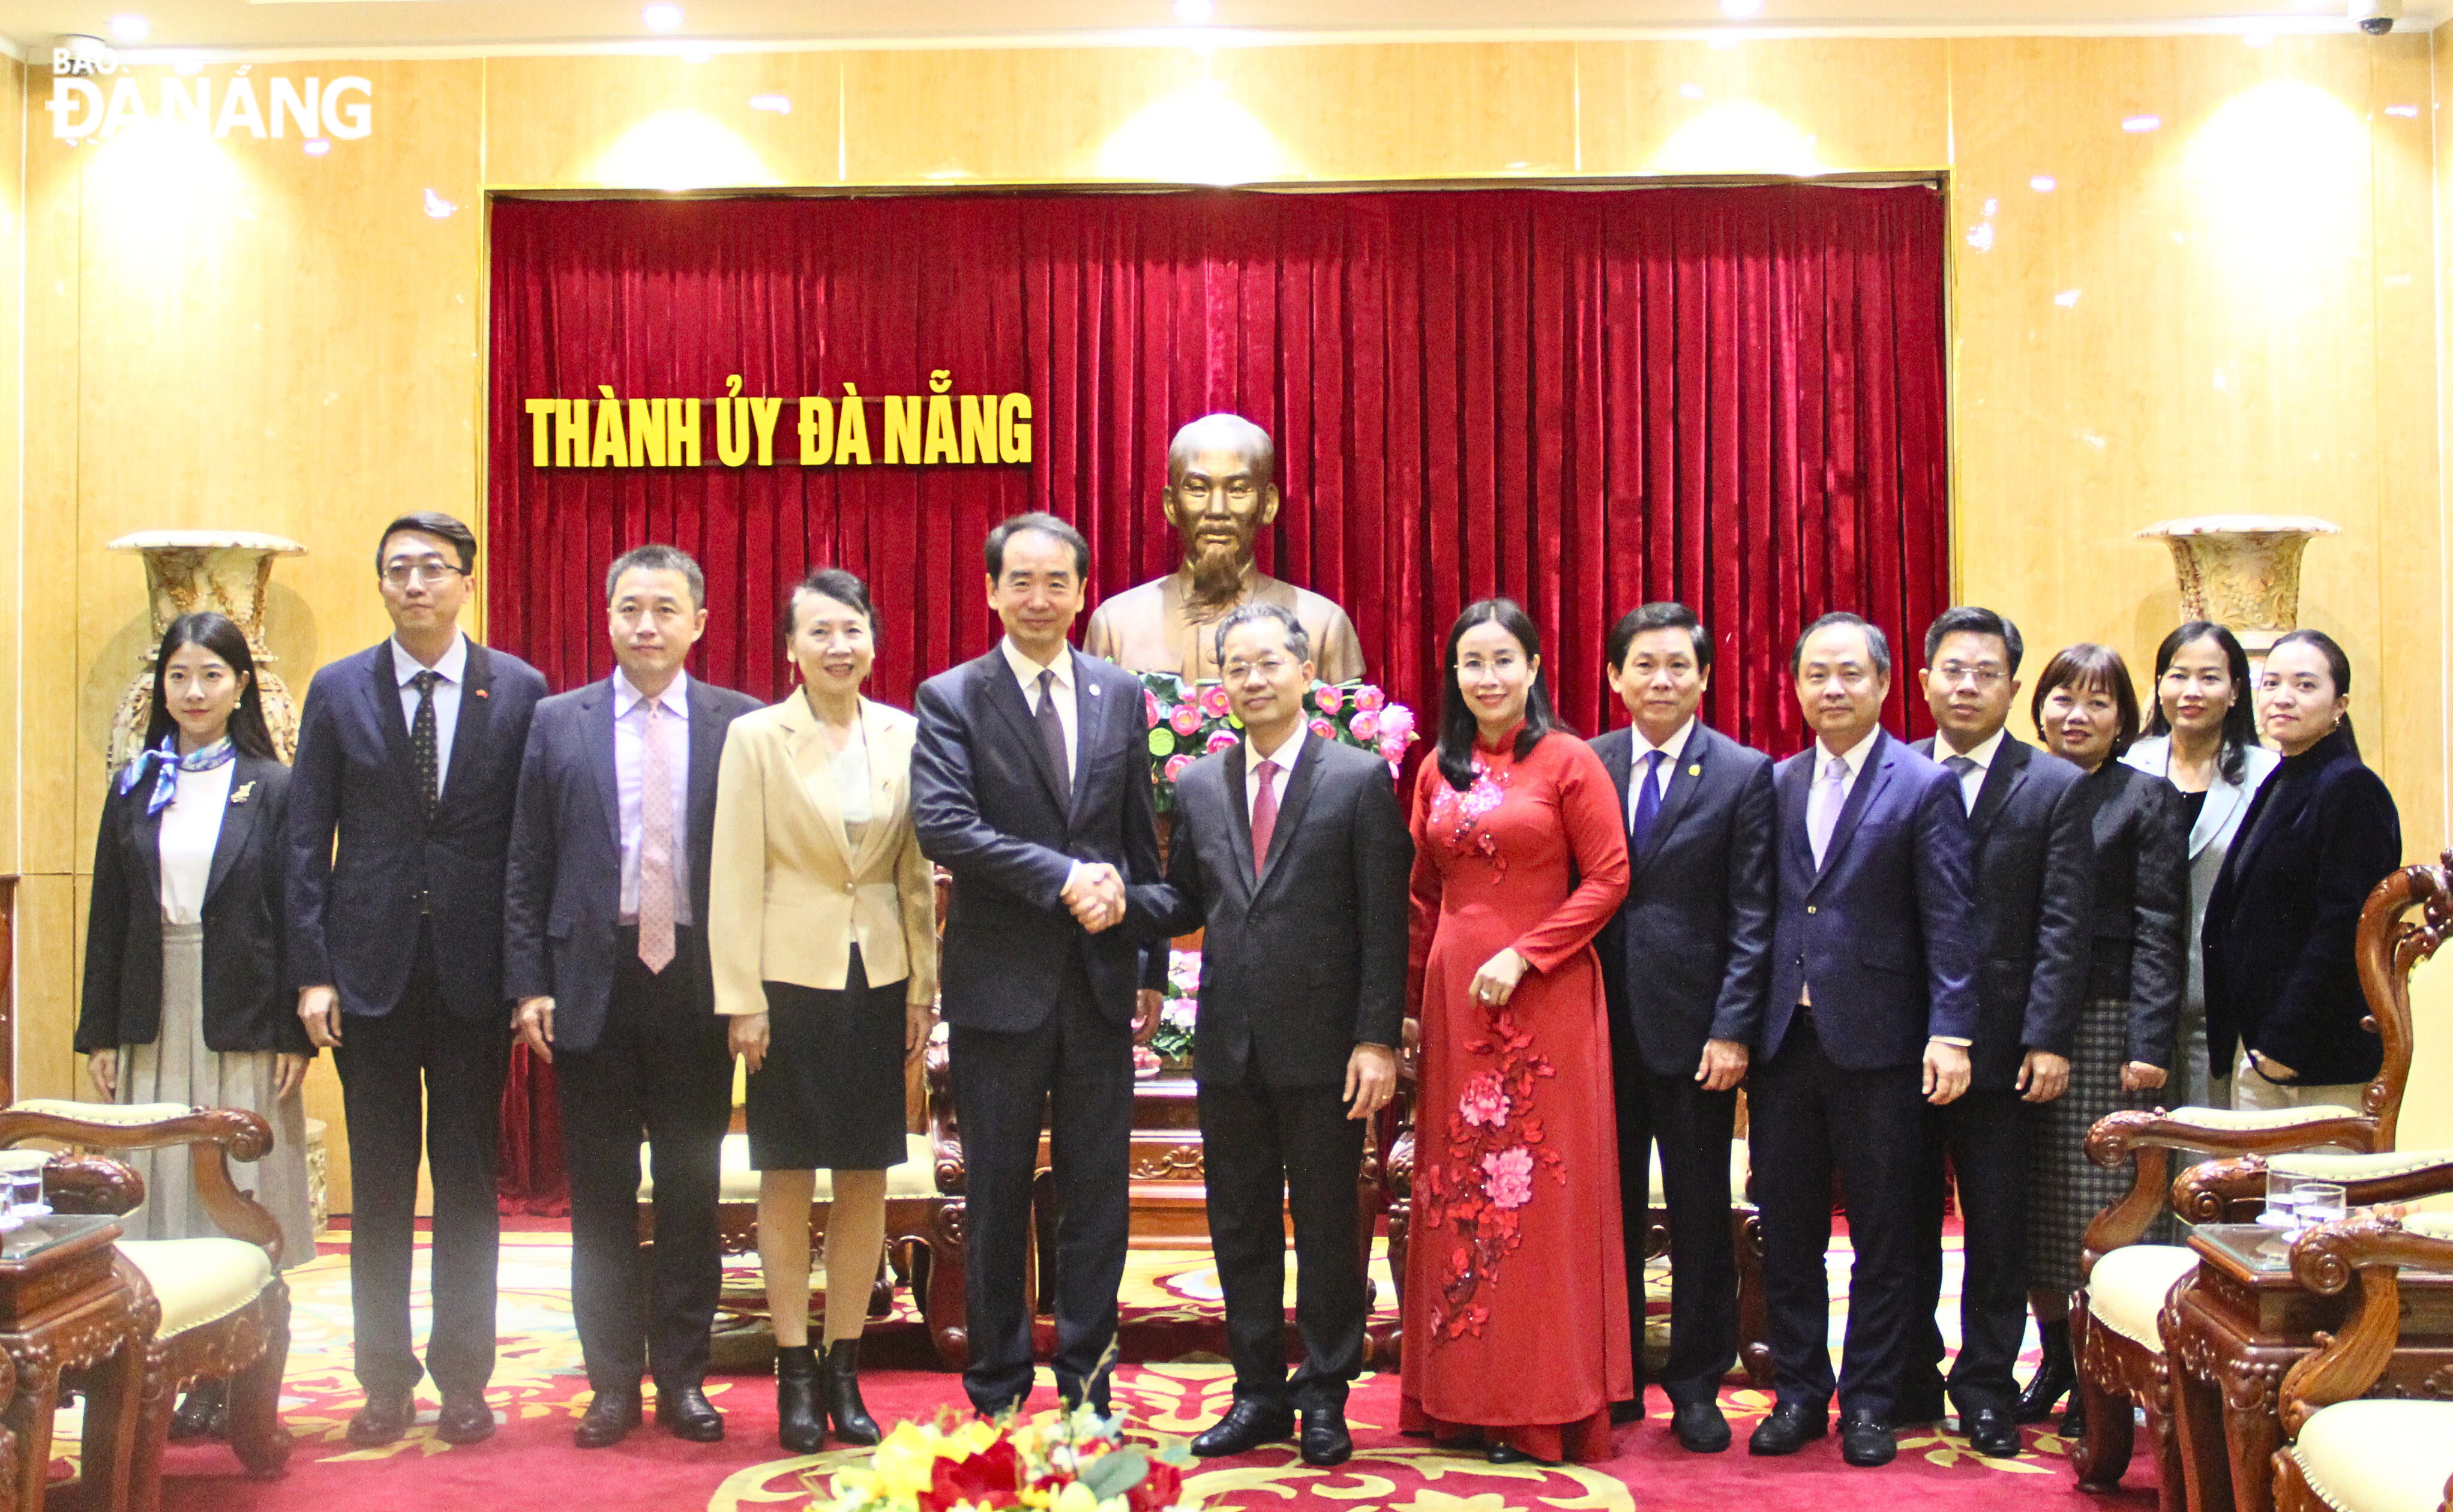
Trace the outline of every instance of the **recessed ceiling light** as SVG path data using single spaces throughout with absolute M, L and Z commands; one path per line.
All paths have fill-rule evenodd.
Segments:
M 680 4 L 657 3 L 646 6 L 640 14 L 644 25 L 652 30 L 670 31 L 679 30 L 684 22 L 684 12 Z
M 321 136 L 306 139 L 302 145 L 303 149 L 308 155 L 319 157 L 328 154 L 331 149 L 332 142 Z
M 1214 0 L 1173 0 L 1172 11 L 1180 22 L 1191 25 L 1205 25 L 1213 18 L 1215 10 Z
M 2037 193 L 2050 193 L 2057 188 L 2057 182 L 2052 176 L 2040 174 L 2030 178 L 2029 188 Z
M 131 45 L 143 42 L 150 33 L 150 23 L 144 16 L 133 14 L 122 14 L 111 18 L 109 25 L 111 35 L 118 42 Z
M 791 110 L 791 102 L 788 96 L 774 93 L 766 93 L 749 97 L 748 104 L 751 109 L 788 115 Z
M 2136 114 L 2124 118 L 2121 123 L 2122 129 L 2126 132 L 2135 133 L 2150 132 L 2159 129 L 2163 123 L 2161 117 L 2153 114 Z
M 1754 18 L 1761 13 L 1765 0 L 1720 0 L 1721 9 L 1725 16 L 1734 20 L 1745 20 Z

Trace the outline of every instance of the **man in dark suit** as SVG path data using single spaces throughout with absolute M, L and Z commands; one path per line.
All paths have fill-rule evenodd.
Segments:
M 1844 1459 L 1855 1466 L 1886 1464 L 1897 1453 L 1890 1414 L 1914 1337 L 1919 1271 L 1915 1194 L 1925 1144 L 1925 1103 L 1944 1105 L 1965 1091 L 1977 1015 L 1975 979 L 1981 941 L 1972 893 L 1969 832 L 1957 779 L 1880 728 L 1879 719 L 1892 681 L 1889 646 L 1880 630 L 1854 614 L 1829 613 L 1807 627 L 1792 656 L 1798 696 L 1816 743 L 1777 766 L 1777 883 L 1771 994 L 1751 1076 L 1753 1180 L 1765 1231 L 1765 1275 L 1778 1402 L 1749 1440 L 1752 1454 L 1788 1455 L 1825 1432 L 1832 1390 L 1825 1265 L 1835 1169 L 1845 1191 L 1854 1257 L 1840 1397 Z
M 1731 1440 L 1716 1393 L 1737 1352 L 1736 1265 L 1730 1224 L 1730 1162 L 1738 1083 L 1745 1077 L 1769 989 L 1776 810 L 1769 759 L 1700 724 L 1696 715 L 1709 680 L 1713 642 L 1691 610 L 1677 603 L 1653 603 L 1624 615 L 1606 638 L 1607 678 L 1635 723 L 1592 743 L 1618 792 L 1628 827 L 1631 878 L 1627 898 L 1598 942 L 1609 1010 L 1620 1150 L 1620 1184 L 1636 1360 L 1643 1360 L 1644 1260 L 1650 1202 L 1649 1148 L 1657 1140 L 1671 1235 L 1671 1354 L 1662 1383 L 1671 1405 L 1671 1433 L 1690 1452 L 1722 1452 Z M 1624 1416 L 1642 1416 L 1640 1392 Z
M 388 526 L 378 547 L 379 584 L 396 633 L 381 645 L 319 669 L 305 697 L 288 818 L 289 962 L 300 1016 L 316 1045 L 333 1048 L 344 1092 L 354 1195 L 350 1254 L 356 1370 L 368 1398 L 347 1431 L 360 1448 L 397 1441 L 413 1422 L 413 1386 L 429 1367 L 442 1396 L 437 1436 L 457 1444 L 490 1437 L 495 1422 L 482 1394 L 492 1370 L 499 1224 L 494 1199 L 500 1104 L 510 1032 L 503 985 L 504 871 L 522 752 L 544 679 L 521 661 L 472 643 L 457 627 L 476 558 L 473 533 L 451 516 L 421 512 Z M 409 1294 L 421 1144 L 432 1173 L 432 1322 L 426 1367 L 412 1349 Z
M 641 1421 L 641 1374 L 653 1370 L 657 1421 L 686 1441 L 720 1441 L 725 1423 L 702 1390 L 723 1268 L 716 1215 L 722 1144 L 729 1123 L 732 1060 L 723 1021 L 716 1018 L 705 927 L 719 761 L 730 721 L 759 706 L 746 695 L 690 679 L 682 666 L 706 624 L 704 575 L 695 561 L 670 546 L 644 546 L 617 559 L 608 573 L 608 626 L 617 669 L 608 678 L 538 705 L 523 759 L 507 887 L 506 991 L 518 1002 L 517 1029 L 533 1053 L 555 1065 L 571 1194 L 573 1312 L 594 1396 L 574 1435 L 583 1449 L 611 1445 Z M 637 1215 L 642 1131 L 651 1146 L 655 1228 L 652 1283 L 640 1263 Z
M 1047 1106 L 1057 1200 L 1055 1379 L 1067 1402 L 1109 1403 L 1103 1358 L 1113 1337 L 1127 1238 L 1138 939 L 1155 930 L 1168 900 L 1159 871 L 1143 686 L 1128 672 L 1073 650 L 1066 636 L 1083 603 L 1089 553 L 1080 533 L 1050 514 L 1023 514 L 1000 524 L 986 539 L 987 599 L 1007 633 L 990 652 L 930 679 L 919 688 L 912 784 L 914 820 L 924 853 L 954 876 L 942 943 L 941 993 L 966 1163 L 969 1399 L 985 1413 L 1019 1406 L 1031 1383 L 1030 1305 L 1023 1277 L 1043 1112 Z
M 1942 1416 L 1944 1343 L 1936 1317 L 1943 1279 L 1941 1235 L 1948 1159 L 1964 1221 L 1961 1346 L 1946 1382 L 1964 1431 L 1981 1455 L 2014 1458 L 2020 1451 L 2013 1370 L 2025 1327 L 2026 1105 L 2052 1101 L 2068 1084 L 2068 1052 L 2086 987 L 2095 870 L 2089 818 L 2076 793 L 2082 769 L 2009 736 L 2004 726 L 2018 692 L 2023 644 L 2015 624 L 1986 608 L 1960 606 L 1944 612 L 1928 629 L 1920 681 L 1941 736 L 1915 746 L 1955 776 L 1968 815 L 1982 952 L 1969 1091 L 1933 1111 L 1919 1188 L 1920 1334 L 1899 1393 L 1894 1422 L 1929 1422 Z
M 1205 930 L 1194 1057 L 1210 1226 L 1236 1375 L 1234 1402 L 1220 1422 L 1192 1441 L 1195 1455 L 1230 1456 L 1286 1437 L 1302 1412 L 1301 1457 L 1315 1466 L 1344 1463 L 1353 1449 L 1343 1413 L 1348 1383 L 1364 1366 L 1366 1305 L 1356 1198 L 1366 1124 L 1393 1093 L 1407 980 L 1409 837 L 1383 758 L 1309 733 L 1303 701 L 1315 674 L 1307 633 L 1288 607 L 1253 603 L 1227 613 L 1214 632 L 1218 660 L 1245 741 L 1192 764 L 1177 779 L 1168 882 L 1177 901 L 1165 931 Z M 1291 1214 L 1298 1264 L 1297 1322 L 1306 1358 L 1287 1383 L 1284 1318 L 1286 1224 Z

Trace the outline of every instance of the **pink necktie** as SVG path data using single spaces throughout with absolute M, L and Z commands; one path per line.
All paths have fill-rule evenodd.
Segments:
M 639 891 L 639 959 L 653 972 L 661 972 L 675 957 L 675 904 L 673 883 L 673 788 L 671 767 L 665 741 L 661 701 L 648 700 L 644 732 Z
M 1274 779 L 1279 769 L 1275 762 L 1264 760 L 1255 767 L 1254 780 L 1259 785 L 1253 806 L 1251 828 L 1256 881 L 1264 874 L 1279 806 Z

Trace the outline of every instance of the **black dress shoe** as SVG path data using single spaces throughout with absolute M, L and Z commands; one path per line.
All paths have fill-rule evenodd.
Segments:
M 172 1415 L 168 1435 L 173 1441 L 186 1441 L 225 1434 L 227 1430 L 226 1409 L 227 1383 L 219 1379 L 203 1379 L 194 1383 Z
M 1352 1455 L 1353 1443 L 1341 1407 L 1314 1407 L 1303 1409 L 1301 1416 L 1300 1451 L 1304 1462 L 1320 1467 L 1343 1463 Z
M 659 1383 L 655 1420 L 676 1438 L 694 1442 L 714 1442 L 723 1441 L 725 1433 L 725 1418 L 712 1406 L 699 1383 L 667 1384 Z
M 1292 1410 L 1282 1404 L 1272 1404 L 1256 1398 L 1242 1398 L 1235 1401 L 1218 1422 L 1191 1441 L 1191 1453 L 1205 1458 L 1242 1454 L 1263 1443 L 1284 1440 L 1293 1431 Z
M 642 1422 L 642 1400 L 637 1392 L 597 1390 L 574 1431 L 574 1442 L 578 1448 L 590 1449 L 608 1447 L 619 1442 Z
M 445 1391 L 438 1416 L 436 1435 L 443 1442 L 457 1445 L 470 1445 L 493 1437 L 497 1426 L 493 1412 L 481 1392 L 458 1392 Z
M 1802 1403 L 1782 1403 L 1751 1432 L 1748 1454 L 1756 1456 L 1784 1456 L 1796 1453 L 1807 1442 L 1825 1437 L 1828 1430 L 1827 1411 L 1823 1405 L 1809 1406 Z
M 1844 1413 L 1841 1427 L 1843 1458 L 1850 1466 L 1872 1467 L 1889 1463 L 1897 1454 L 1896 1438 L 1889 1422 L 1880 1414 L 1870 1409 L 1860 1408 Z
M 354 1448 L 369 1448 L 398 1442 L 414 1422 L 415 1409 L 411 1392 L 404 1389 L 397 1391 L 369 1391 L 366 1403 L 350 1420 L 347 1428 L 347 1440 Z
M 2022 1450 L 2022 1440 L 2011 1411 L 1987 1406 L 1963 1418 L 1963 1428 L 1973 1449 L 1980 1455 L 1991 1458 L 2016 1458 Z
M 1705 1399 L 1675 1405 L 1671 1417 L 1671 1431 L 1674 1439 L 1684 1448 L 1694 1453 L 1720 1453 L 1731 1447 L 1732 1434 L 1717 1400 Z

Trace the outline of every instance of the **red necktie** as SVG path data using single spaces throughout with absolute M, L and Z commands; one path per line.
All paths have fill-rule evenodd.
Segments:
M 1256 881 L 1264 873 L 1278 813 L 1279 803 L 1274 781 L 1279 768 L 1273 761 L 1264 760 L 1254 769 L 1253 778 L 1259 785 L 1254 800 L 1251 821 L 1254 864 Z

